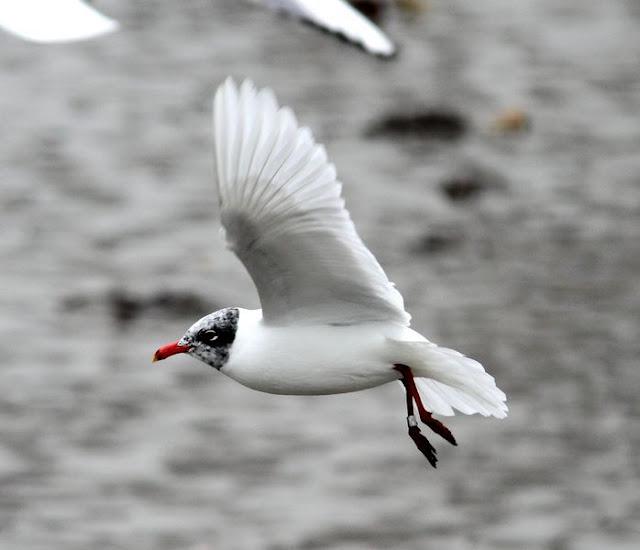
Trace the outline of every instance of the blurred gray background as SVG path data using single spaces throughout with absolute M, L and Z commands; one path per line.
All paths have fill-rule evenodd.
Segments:
M 634 0 L 433 0 L 421 15 L 392 11 L 382 26 L 403 47 L 397 61 L 382 62 L 313 29 L 237 0 L 98 0 L 94 5 L 123 24 L 120 33 L 92 42 L 39 47 L 0 33 L 0 358 L 0 547 L 10 549 L 439 549 L 623 550 L 640 548 L 640 369 L 640 4 Z M 456 449 L 433 436 L 442 462 L 432 471 L 406 435 L 404 400 L 399 384 L 350 395 L 309 398 L 273 396 L 250 391 L 188 357 L 150 365 L 157 345 L 176 339 L 197 318 L 223 305 L 257 306 L 256 294 L 245 271 L 221 241 L 212 173 L 211 95 L 227 74 L 270 86 L 326 146 L 342 180 L 347 203 L 361 234 L 404 295 L 416 329 L 483 362 L 509 396 L 510 416 L 504 421 L 458 416 L 448 422 L 460 444 Z M 426 127 L 411 135 L 370 132 L 385 117 L 426 112 L 457 115 L 458 135 L 435 135 Z M 506 109 L 522 109 L 530 121 L 527 129 L 501 133 L 493 121 Z

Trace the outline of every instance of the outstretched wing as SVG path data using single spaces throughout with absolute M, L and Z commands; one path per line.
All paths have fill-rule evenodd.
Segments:
M 342 36 L 373 54 L 386 57 L 394 55 L 396 48 L 389 38 L 374 24 L 346 2 L 342 0 L 262 0 L 269 7 L 283 11 L 305 20 L 325 30 Z
M 93 37 L 110 32 L 118 28 L 118 22 L 101 14 L 97 11 L 79 0 L 0 0 L 0 27 L 26 40 L 37 42 L 58 42 L 79 40 Z
M 239 90 L 230 78 L 217 91 L 214 102 L 215 153 L 221 216 L 228 244 L 246 267 L 258 290 L 265 321 L 271 324 L 346 324 L 382 320 L 408 324 L 410 317 L 404 310 L 403 300 L 374 257 L 358 236 L 340 195 L 341 185 L 337 180 L 334 166 L 328 162 L 324 147 L 316 144 L 309 128 L 300 128 L 291 109 L 279 107 L 270 89 L 256 90 L 251 82 L 245 81 Z

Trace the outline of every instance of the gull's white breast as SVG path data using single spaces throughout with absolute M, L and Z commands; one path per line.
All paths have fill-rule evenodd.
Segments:
M 410 329 L 393 323 L 377 322 L 343 326 L 320 325 L 274 326 L 263 323 L 261 310 L 251 310 L 239 309 L 240 313 L 237 332 L 228 361 L 220 371 L 251 389 L 275 394 L 314 395 L 341 393 L 362 390 L 383 384 L 398 378 L 387 345 L 387 337 L 398 337 Z

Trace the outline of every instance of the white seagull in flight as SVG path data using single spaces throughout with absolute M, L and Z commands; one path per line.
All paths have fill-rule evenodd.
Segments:
M 324 30 L 338 35 L 358 45 L 370 53 L 383 57 L 392 57 L 396 52 L 396 48 L 389 38 L 373 23 L 344 0 L 250 0 L 254 3 L 261 3 L 272 9 L 283 12 L 312 24 Z
M 11 33 L 29 41 L 47 43 L 73 41 L 91 38 L 116 30 L 119 26 L 116 21 L 103 15 L 80 0 L 0 0 L 0 27 Z
M 229 307 L 207 315 L 191 326 L 180 340 L 161 347 L 155 352 L 154 362 L 179 353 L 189 354 L 251 389 L 275 394 L 316 395 L 358 391 L 399 380 L 405 387 L 409 435 L 434 467 L 437 459 L 435 450 L 421 433 L 414 412 L 414 402 L 421 421 L 452 444 L 456 444 L 451 432 L 431 414 L 450 415 L 458 412 L 503 418 L 507 415 L 506 397 L 480 363 L 453 350 L 437 346 L 409 327 L 410 315 L 404 310 L 403 299 L 359 237 L 344 204 L 334 166 L 328 160 L 324 147 L 316 144 L 309 128 L 299 127 L 293 111 L 286 107 L 280 108 L 271 89 L 257 90 L 249 80 L 239 87 L 229 78 L 217 91 L 214 102 L 214 130 L 218 196 L 227 243 L 247 269 L 258 289 L 262 310 Z

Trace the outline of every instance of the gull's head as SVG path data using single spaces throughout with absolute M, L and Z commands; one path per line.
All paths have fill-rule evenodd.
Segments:
M 235 338 L 238 324 L 239 312 L 238 308 L 224 308 L 204 317 L 192 325 L 186 332 L 181 339 L 163 346 L 156 351 L 153 357 L 153 362 L 165 359 L 175 354 L 186 353 L 219 370 L 228 360 L 231 348 Z

